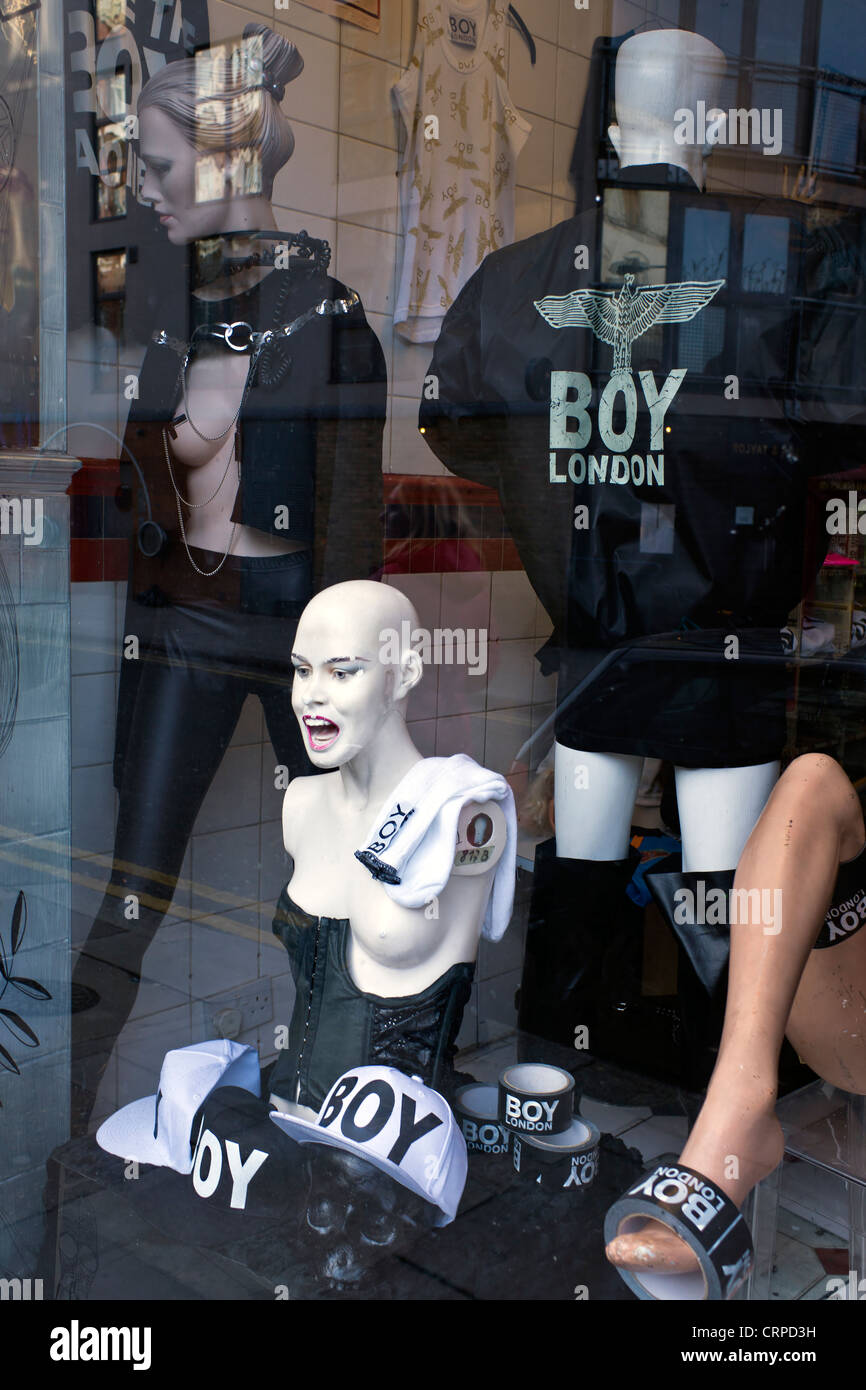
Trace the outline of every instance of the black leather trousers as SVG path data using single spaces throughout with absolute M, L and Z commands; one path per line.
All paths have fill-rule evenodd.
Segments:
M 119 805 L 110 882 L 73 972 L 72 1069 L 76 1130 L 81 1131 L 114 1044 L 135 1003 L 143 957 L 170 905 L 195 820 L 231 739 L 248 694 L 260 698 L 277 763 L 286 765 L 290 776 L 313 772 L 291 704 L 291 649 L 299 615 L 311 595 L 310 552 L 262 558 L 231 557 L 225 567 L 235 606 L 205 601 L 165 601 L 165 595 L 151 593 L 146 603 L 129 602 L 125 627 L 143 635 L 133 680 L 122 680 L 117 722 L 123 727 L 122 753 L 114 763 Z M 213 569 L 221 557 L 199 549 L 193 552 L 202 569 Z M 129 894 L 139 900 L 130 910 Z

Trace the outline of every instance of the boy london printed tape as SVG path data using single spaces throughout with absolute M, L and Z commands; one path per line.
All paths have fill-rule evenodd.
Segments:
M 509 1153 L 511 1135 L 509 1130 L 498 1121 L 498 1088 L 493 1085 L 471 1084 L 456 1089 L 452 1108 L 463 1133 L 469 1153 L 482 1153 L 488 1155 Z
M 568 1129 L 573 1119 L 574 1078 L 560 1067 L 539 1063 L 522 1063 L 509 1066 L 501 1073 L 499 1083 L 499 1118 L 505 1127 L 517 1133 L 542 1135 L 562 1133 Z
M 866 923 L 866 886 L 858 886 L 845 898 L 832 904 L 828 909 L 814 945 L 814 949 L 825 949 L 847 939 L 861 929 Z M 866 879 L 866 867 L 861 863 L 860 874 Z
M 546 1189 L 569 1189 L 579 1191 L 593 1183 L 598 1168 L 600 1133 L 594 1124 L 575 1116 L 569 1129 L 561 1133 L 543 1136 L 527 1135 L 513 1137 L 513 1166 L 523 1179 L 537 1183 Z
M 749 1228 L 733 1202 L 704 1176 L 673 1161 L 663 1161 L 610 1207 L 605 1218 L 604 1240 L 607 1246 L 617 1235 L 627 1235 L 648 1217 L 661 1222 L 679 1236 L 697 1256 L 700 1271 L 689 1274 L 638 1272 L 617 1267 L 620 1275 L 639 1299 L 666 1301 L 729 1300 L 749 1276 L 754 1258 Z

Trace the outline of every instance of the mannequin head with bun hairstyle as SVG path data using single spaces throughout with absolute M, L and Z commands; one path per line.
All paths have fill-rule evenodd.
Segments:
M 144 85 L 138 101 L 141 153 L 145 169 L 140 191 L 159 216 L 170 241 L 178 244 L 228 231 L 270 230 L 276 226 L 270 203 L 275 176 L 294 151 L 294 135 L 280 108 L 286 85 L 303 70 L 303 59 L 295 46 L 260 23 L 244 27 L 242 44 L 217 45 L 190 58 L 167 64 Z

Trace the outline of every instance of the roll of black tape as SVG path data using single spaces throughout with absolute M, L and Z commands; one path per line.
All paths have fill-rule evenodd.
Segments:
M 498 1091 L 495 1085 L 470 1084 L 456 1090 L 452 1108 L 463 1133 L 469 1153 L 479 1153 L 488 1155 L 507 1154 L 510 1149 L 511 1134 L 498 1120 Z
M 499 1084 L 499 1118 L 505 1127 L 517 1133 L 540 1135 L 561 1133 L 568 1130 L 573 1118 L 574 1096 L 574 1078 L 560 1067 L 542 1063 L 518 1063 L 505 1068 L 501 1074 Z
M 589 1121 L 574 1117 L 568 1130 L 556 1134 L 539 1136 L 531 1135 L 513 1136 L 513 1167 L 525 1180 L 537 1183 L 547 1189 L 571 1189 L 577 1192 L 589 1186 L 595 1178 L 598 1166 L 600 1134 L 597 1128 Z
M 682 1274 L 629 1270 L 616 1266 L 621 1277 L 640 1299 L 693 1301 L 730 1299 L 748 1277 L 753 1263 L 753 1250 L 748 1226 L 733 1202 L 710 1180 L 674 1160 L 664 1160 L 649 1174 L 642 1178 L 608 1210 L 605 1221 L 605 1244 L 640 1227 L 647 1217 L 665 1224 L 693 1250 L 699 1265 L 698 1272 Z

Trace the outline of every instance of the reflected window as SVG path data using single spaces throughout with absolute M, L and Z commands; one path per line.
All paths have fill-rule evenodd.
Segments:
M 100 41 L 114 31 L 125 27 L 127 13 L 126 0 L 97 0 L 95 5 L 97 37 Z
M 748 308 L 742 304 L 737 318 L 738 339 L 737 346 L 737 371 L 743 380 L 765 383 L 771 379 L 776 381 L 785 380 L 788 375 L 786 360 L 786 345 L 790 326 L 788 312 L 784 309 Z
M 816 167 L 838 174 L 856 177 L 866 166 L 866 33 L 862 23 L 852 23 L 849 0 L 823 0 L 818 52 L 819 81 L 816 86 L 812 138 L 812 157 Z
M 677 360 L 679 365 L 693 372 L 713 371 L 710 365 L 722 352 L 724 345 L 726 318 L 726 310 L 720 307 L 710 306 L 680 328 Z
M 97 130 L 97 154 L 100 176 L 95 182 L 97 198 L 97 220 L 104 220 L 125 215 L 127 208 L 126 165 L 129 146 L 125 139 L 122 122 L 99 126 Z
M 688 208 L 685 212 L 683 231 L 682 275 L 684 279 L 709 279 L 728 278 L 728 267 L 730 230 L 730 215 L 727 211 L 696 208 Z
M 251 147 L 233 147 L 239 133 L 254 125 L 264 99 L 262 84 L 263 78 L 262 35 L 254 35 L 196 53 L 196 124 L 199 132 L 198 143 L 203 152 L 197 161 L 195 198 L 198 203 L 221 201 L 227 198 L 260 195 L 263 187 L 260 151 Z
M 220 201 L 228 198 L 254 196 L 262 193 L 262 176 L 260 151 L 249 147 L 227 152 L 217 152 L 202 156 L 196 161 L 196 174 L 195 197 L 197 203 Z
M 216 45 L 196 52 L 196 98 L 199 102 L 223 97 L 228 87 L 261 88 L 263 79 L 262 35 L 257 34 L 249 36 L 231 44 Z
M 818 67 L 866 81 L 866 27 L 848 0 L 822 0 L 818 61 Z
M 744 0 L 725 0 L 724 4 L 716 0 L 697 0 L 694 27 L 695 31 L 715 43 L 728 54 L 739 55 L 743 22 Z
M 112 59 L 97 67 L 95 85 L 95 116 L 92 127 L 93 150 L 100 176 L 93 180 L 95 191 L 93 215 L 97 222 L 125 216 L 128 210 L 127 182 L 130 160 L 130 139 L 136 133 L 132 127 L 128 128 L 128 117 L 134 116 L 138 77 L 133 70 L 128 53 L 123 48 L 127 19 L 127 0 L 91 0 L 97 44 L 106 43 L 100 53 L 107 54 L 110 48 L 116 50 Z
M 841 175 L 856 177 L 866 165 L 866 116 L 864 112 L 864 98 L 866 94 L 866 84 L 827 80 L 818 82 L 815 97 L 812 162 L 815 168 Z
M 805 0 L 763 0 L 758 9 L 755 49 L 765 63 L 796 67 L 800 64 Z
M 127 255 L 125 249 L 94 253 L 93 260 L 95 287 L 94 294 L 96 323 L 101 327 L 108 329 L 119 343 L 123 342 L 126 287 L 126 271 Z
M 743 240 L 742 287 L 746 293 L 783 295 L 787 292 L 788 264 L 789 223 L 787 218 L 750 214 L 746 214 Z

